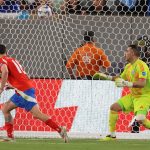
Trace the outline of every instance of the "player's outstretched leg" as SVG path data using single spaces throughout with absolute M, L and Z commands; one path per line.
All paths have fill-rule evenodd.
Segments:
M 68 141 L 68 137 L 67 132 L 65 127 L 61 127 L 56 124 L 50 117 L 42 113 L 39 109 L 37 105 L 35 105 L 30 111 L 34 117 L 44 122 L 45 122 L 46 126 L 47 125 L 59 133 L 61 137 L 64 141 L 66 144 Z

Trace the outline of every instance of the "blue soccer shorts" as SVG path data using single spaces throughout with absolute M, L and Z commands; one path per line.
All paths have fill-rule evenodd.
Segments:
M 20 92 L 16 91 L 19 93 L 15 93 L 10 99 L 17 107 L 23 108 L 27 111 L 30 111 L 37 103 L 35 97 L 35 90 L 36 89 L 32 88 L 30 89 L 29 89 L 25 91 L 21 92 L 23 91 L 18 91 Z

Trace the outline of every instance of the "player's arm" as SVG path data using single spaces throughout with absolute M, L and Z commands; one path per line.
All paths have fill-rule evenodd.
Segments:
M 67 68 L 69 74 L 71 79 L 74 79 L 75 77 L 73 73 L 72 68 Z
M 143 88 L 146 84 L 146 79 L 142 79 L 142 78 L 135 82 L 130 82 L 125 80 L 121 78 L 119 78 L 115 80 L 115 83 L 117 87 L 126 87 L 139 88 Z
M 102 80 L 108 80 L 115 81 L 120 78 L 124 78 L 125 80 L 126 76 L 126 68 L 121 75 L 113 76 L 108 75 L 103 73 L 98 72 L 93 75 L 93 79 Z
M 107 75 L 103 73 L 95 73 L 93 77 L 93 79 L 104 80 L 108 80 L 115 81 L 116 86 L 119 87 L 134 87 L 139 88 L 143 86 L 145 86 L 143 85 L 145 84 L 140 81 L 134 82 L 136 83 L 129 82 L 125 80 L 119 76 L 113 76 Z
M 120 78 L 119 74 L 118 76 L 112 76 L 102 73 L 98 72 L 93 75 L 93 79 L 100 80 L 109 80 L 114 81 L 118 78 Z
M 72 79 L 76 78 L 74 76 L 73 69 L 75 65 L 70 59 L 69 60 L 66 65 L 66 68 L 69 74 L 71 79 Z
M 4 89 L 8 78 L 8 69 L 6 64 L 3 64 L 1 67 L 1 88 L 0 86 L 1 93 Z
M 136 88 L 143 88 L 146 84 L 146 79 L 142 78 L 141 79 L 137 80 L 139 81 L 133 82 L 133 87 Z

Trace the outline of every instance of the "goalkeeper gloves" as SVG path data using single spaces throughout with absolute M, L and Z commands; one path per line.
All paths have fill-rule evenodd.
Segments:
M 112 80 L 112 76 L 107 75 L 103 73 L 96 73 L 93 75 L 93 79 L 106 80 Z
M 131 82 L 125 81 L 125 80 L 121 78 L 117 78 L 115 81 L 116 86 L 119 87 L 133 87 L 133 83 Z

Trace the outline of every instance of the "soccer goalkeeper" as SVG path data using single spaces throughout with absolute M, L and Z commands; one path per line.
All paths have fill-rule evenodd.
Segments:
M 110 134 L 105 137 L 104 140 L 112 140 L 116 139 L 116 134 L 115 132 L 116 128 L 116 124 L 118 117 L 118 112 L 122 111 L 127 112 L 134 112 L 135 116 L 134 119 L 145 126 L 145 127 L 150 129 L 150 122 L 146 117 L 147 114 L 150 107 L 150 74 L 149 69 L 145 62 L 139 59 L 140 53 L 141 52 L 137 49 L 136 45 L 129 45 L 126 51 L 125 52 L 125 56 L 126 60 L 128 63 L 125 67 L 123 73 L 119 76 L 109 76 L 101 73 L 97 73 L 92 77 L 95 79 L 102 79 L 115 81 L 116 86 L 119 87 L 129 87 L 131 93 L 121 98 L 116 102 L 110 106 L 109 121 L 109 128 Z M 134 120 L 131 121 L 134 122 Z M 129 124 L 132 125 L 132 124 L 133 123 Z

